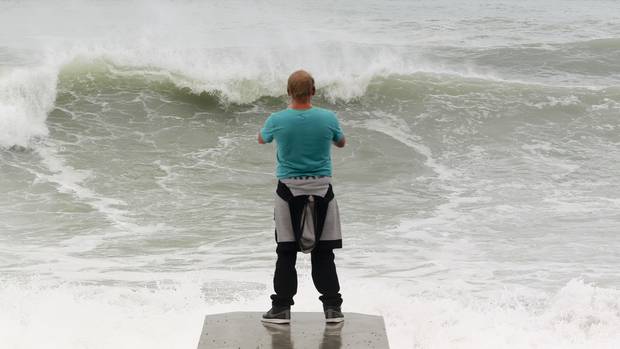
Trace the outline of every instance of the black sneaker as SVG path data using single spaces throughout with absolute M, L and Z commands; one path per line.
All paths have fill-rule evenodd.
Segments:
M 342 312 L 340 307 L 332 306 L 326 306 L 325 308 L 324 306 L 324 311 L 326 322 L 327 323 L 336 323 L 344 321 L 344 316 Z
M 280 324 L 286 324 L 290 323 L 290 307 L 273 306 L 270 310 L 262 315 L 261 321 L 266 322 Z

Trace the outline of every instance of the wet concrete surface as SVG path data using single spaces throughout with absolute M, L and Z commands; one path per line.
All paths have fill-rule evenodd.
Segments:
M 379 316 L 355 313 L 345 313 L 345 322 L 335 324 L 326 324 L 323 313 L 315 312 L 291 312 L 291 324 L 274 324 L 264 323 L 260 321 L 262 313 L 256 312 L 233 312 L 229 313 L 206 315 L 198 346 L 198 349 L 289 349 L 329 349 L 352 348 L 364 349 L 366 348 L 389 349 L 383 318 Z

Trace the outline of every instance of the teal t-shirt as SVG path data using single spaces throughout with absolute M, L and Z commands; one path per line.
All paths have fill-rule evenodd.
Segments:
M 277 147 L 277 159 L 276 176 L 280 179 L 298 176 L 332 176 L 331 143 L 340 141 L 344 136 L 336 116 L 332 111 L 316 107 L 311 108 L 303 110 L 287 109 L 271 114 L 266 121 L 261 131 L 261 136 L 266 143 L 271 143 L 275 138 Z

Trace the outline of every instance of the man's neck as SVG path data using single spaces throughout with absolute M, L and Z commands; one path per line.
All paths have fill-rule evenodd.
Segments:
M 290 104 L 289 107 L 290 109 L 299 110 L 303 110 L 312 108 L 312 106 L 311 101 L 304 101 L 302 102 L 293 100 Z

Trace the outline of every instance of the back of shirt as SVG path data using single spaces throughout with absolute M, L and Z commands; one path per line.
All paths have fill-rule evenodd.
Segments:
M 332 176 L 331 147 L 332 142 L 339 142 L 344 136 L 336 116 L 332 111 L 316 107 L 304 110 L 286 109 L 270 115 L 261 131 L 261 135 L 266 144 L 276 139 L 277 149 L 277 163 L 276 176 L 280 179 L 301 176 Z

